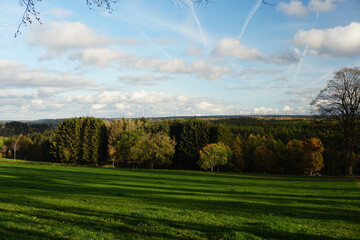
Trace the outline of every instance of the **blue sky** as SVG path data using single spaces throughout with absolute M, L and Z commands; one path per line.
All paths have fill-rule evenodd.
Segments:
M 111 14 L 99 8 L 89 9 L 84 1 L 64 0 L 60 1 L 44 0 L 35 6 L 40 13 L 42 25 L 35 21 L 29 25 L 20 27 L 22 34 L 14 39 L 14 34 L 21 20 L 24 9 L 15 1 L 1 1 L 0 9 L 0 120 L 26 120 L 50 118 L 63 118 L 84 116 L 107 117 L 142 117 L 221 115 L 308 114 L 310 110 L 309 104 L 332 76 L 334 72 L 344 67 L 360 66 L 360 0 L 267 0 L 274 5 L 264 5 L 261 0 L 240 0 L 214 1 L 205 7 L 179 4 L 174 0 L 124 0 L 113 6 L 114 10 Z

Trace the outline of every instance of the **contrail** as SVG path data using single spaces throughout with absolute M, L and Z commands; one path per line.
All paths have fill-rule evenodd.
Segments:
M 190 9 L 191 7 L 192 14 L 196 23 L 197 23 L 198 29 L 200 33 L 202 40 L 204 46 L 209 50 L 209 45 L 205 35 L 203 31 L 202 26 L 198 18 L 196 13 L 192 2 L 190 1 L 189 0 Z
M 296 73 L 294 74 L 293 79 L 294 83 L 297 79 L 297 77 L 301 70 L 302 65 L 303 61 L 304 57 L 305 58 L 309 45 L 307 43 L 304 49 L 298 64 Z
M 300 73 L 303 61 L 303 60 L 305 57 L 309 46 L 310 45 L 306 44 L 300 59 L 297 67 L 297 70 L 293 77 L 293 81 L 294 83 L 297 79 L 298 74 Z M 316 24 L 318 20 L 319 16 L 319 12 L 316 12 L 316 18 L 311 28 L 313 28 Z
M 244 33 L 248 25 L 248 24 L 255 13 L 259 7 L 261 3 L 262 0 L 258 0 L 258 1 L 255 6 L 251 9 L 248 15 L 242 28 L 241 32 L 238 37 L 237 39 L 240 40 Z
M 155 42 L 153 40 L 150 36 L 141 31 L 140 32 L 140 33 L 152 42 L 167 58 L 171 60 L 172 59 L 174 58 L 168 54 L 162 47 Z

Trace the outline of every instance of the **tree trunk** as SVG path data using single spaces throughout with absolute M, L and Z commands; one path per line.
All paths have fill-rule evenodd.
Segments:
M 213 172 L 213 165 L 211 168 L 211 172 Z
M 345 174 L 347 175 L 351 175 L 353 174 L 352 169 L 353 162 L 352 155 L 352 143 L 351 139 L 346 139 L 346 152 L 345 169 Z
M 217 167 L 217 172 L 219 172 L 219 164 Z
M 150 163 L 151 165 L 151 169 L 155 168 L 154 167 L 154 162 L 151 161 Z

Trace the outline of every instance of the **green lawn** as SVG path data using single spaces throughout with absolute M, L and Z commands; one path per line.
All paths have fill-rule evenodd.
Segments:
M 360 185 L 350 178 L 277 176 L 183 171 L 115 169 L 74 167 L 16 163 L 0 161 L 0 239 L 164 239 L 360 239 Z

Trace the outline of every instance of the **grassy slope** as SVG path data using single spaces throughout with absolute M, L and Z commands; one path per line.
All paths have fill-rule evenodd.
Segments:
M 0 163 L 0 239 L 132 239 L 136 238 L 203 239 L 331 239 L 360 239 L 360 185 L 347 178 L 331 178 L 271 176 L 241 174 L 213 174 L 205 172 L 151 170 L 112 169 Z

